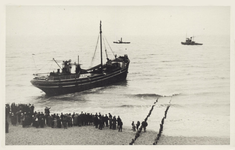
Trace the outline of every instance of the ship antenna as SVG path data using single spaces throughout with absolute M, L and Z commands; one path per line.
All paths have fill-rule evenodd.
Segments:
M 100 46 L 101 60 L 101 68 L 103 68 L 102 54 L 102 29 L 101 20 L 100 22 Z
M 57 65 L 61 68 L 59 64 L 58 64 L 54 58 L 53 59 Z

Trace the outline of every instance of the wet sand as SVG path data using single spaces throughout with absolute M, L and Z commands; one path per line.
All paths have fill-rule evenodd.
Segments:
M 36 128 L 32 127 L 24 128 L 23 129 L 21 125 L 15 126 L 10 125 L 9 129 L 9 133 L 5 134 L 5 145 L 129 145 L 129 144 L 135 136 L 135 132 L 134 132 L 129 128 L 124 127 L 123 132 L 118 132 L 118 130 L 113 130 L 106 128 L 106 127 L 102 130 L 97 129 L 93 126 L 71 127 L 67 129 L 59 128 L 52 128 L 48 127 L 42 128 Z M 164 136 L 164 132 L 157 144 L 158 145 L 229 145 L 230 142 L 230 138 L 214 137 L 196 137 Z M 147 130 L 147 132 L 142 132 L 139 138 L 135 141 L 134 145 L 153 145 L 154 140 L 157 136 L 157 132 Z

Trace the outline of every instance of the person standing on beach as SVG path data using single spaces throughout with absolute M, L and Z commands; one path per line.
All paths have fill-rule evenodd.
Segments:
M 106 114 L 104 118 L 106 126 L 107 128 L 108 126 L 108 119 L 109 121 L 107 114 Z
M 18 124 L 21 124 L 21 112 L 22 114 L 21 110 L 17 112 L 17 116 Z
M 44 109 L 45 115 L 45 119 L 47 126 L 48 124 L 48 117 L 50 114 L 50 110 L 48 109 L 51 109 L 47 107 Z
M 47 126 L 51 127 L 52 125 L 52 123 L 53 119 L 51 115 L 49 115 L 48 118 Z
M 112 122 L 113 126 L 113 130 L 116 130 L 116 117 L 114 116 L 112 121 L 114 122 Z
M 67 129 L 67 117 L 68 116 L 64 115 L 62 122 L 64 129 Z
M 32 104 L 30 108 L 31 114 L 35 113 L 34 112 L 34 105 Z
M 146 132 L 146 128 L 148 125 L 149 124 L 145 121 L 142 122 L 142 127 L 144 128 L 144 132 Z
M 98 127 L 99 120 L 97 115 L 95 115 L 94 118 L 94 122 L 95 128 L 99 128 Z
M 132 125 L 132 130 L 135 131 L 136 131 L 136 129 L 134 121 L 133 121 L 131 125 Z
M 98 117 L 98 124 L 100 125 L 98 127 L 101 131 L 103 127 L 102 122 L 102 118 L 101 117 L 102 116 Z
M 68 121 L 68 127 L 72 127 L 72 117 L 70 113 L 69 113 L 67 117 Z
M 9 117 L 10 111 L 10 105 L 8 104 L 7 103 L 5 108 L 6 110 L 6 117 Z
M 78 124 L 78 114 L 76 113 L 73 118 L 73 126 L 77 126 Z
M 57 116 L 54 116 L 53 125 L 54 128 L 57 128 Z
M 136 127 L 137 131 L 140 125 L 140 122 L 138 121 L 137 122 Z
M 113 122 L 112 116 L 109 112 L 109 121 L 110 129 L 114 128 L 113 127 L 112 121 Z
M 38 116 L 36 116 L 35 121 L 35 127 L 38 128 L 39 127 L 39 123 L 38 120 L 39 120 Z M 23 125 L 23 122 L 22 123 Z
M 9 133 L 9 125 L 7 117 L 5 119 L 5 133 Z
M 120 122 L 118 132 L 122 132 L 122 129 L 123 123 L 120 119 Z
M 119 116 L 118 116 L 117 120 L 118 128 L 120 128 L 119 125 L 120 127 L 121 120 Z
M 39 121 L 40 123 L 39 124 L 41 128 L 44 128 L 45 122 L 44 113 L 43 115 L 42 111 L 39 117 Z

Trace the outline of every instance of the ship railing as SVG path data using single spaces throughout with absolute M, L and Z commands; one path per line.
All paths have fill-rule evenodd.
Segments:
M 58 76 L 51 76 L 47 78 L 50 80 L 57 80 L 70 79 L 79 78 L 80 75 L 78 74 L 70 74 L 72 75 Z

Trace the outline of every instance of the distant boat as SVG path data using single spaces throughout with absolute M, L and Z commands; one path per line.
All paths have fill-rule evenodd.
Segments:
M 201 43 L 197 43 L 194 41 L 193 40 L 191 36 L 190 38 L 186 38 L 186 41 L 185 42 L 181 42 L 181 44 L 186 45 L 204 45 Z
M 121 44 L 130 44 L 130 42 L 123 42 L 121 37 L 121 40 L 115 41 L 112 43 Z
M 87 69 L 81 69 L 79 62 L 72 64 L 71 60 L 63 61 L 63 67 L 61 68 L 57 62 L 53 59 L 57 64 L 60 68 L 56 72 L 52 72 L 47 75 L 41 76 L 38 74 L 34 75 L 37 76 L 30 81 L 36 87 L 40 89 L 50 96 L 53 95 L 58 95 L 70 93 L 78 92 L 98 87 L 105 86 L 116 83 L 116 82 L 125 81 L 128 73 L 128 69 L 130 61 L 127 55 L 116 57 L 112 59 L 107 58 L 107 62 L 103 65 L 102 56 L 102 38 L 101 21 L 100 24 L 100 43 L 101 63 L 94 67 Z M 72 65 L 75 65 L 76 69 L 75 73 L 71 72 Z

